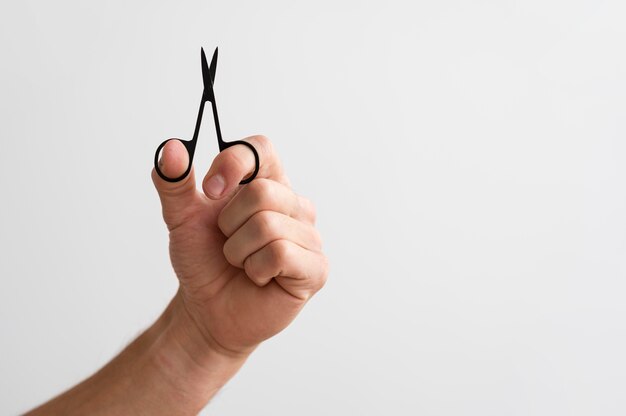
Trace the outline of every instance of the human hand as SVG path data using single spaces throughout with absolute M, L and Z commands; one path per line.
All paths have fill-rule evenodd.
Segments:
M 208 347 L 224 354 L 243 355 L 250 353 L 259 343 L 284 329 L 295 317 L 310 297 L 324 285 L 328 271 L 327 260 L 321 250 L 321 239 L 315 227 L 315 209 L 310 201 L 294 193 L 269 140 L 260 135 L 245 139 L 255 146 L 260 158 L 260 169 L 256 179 L 246 185 L 238 185 L 254 168 L 253 153 L 244 146 L 233 146 L 221 152 L 215 159 L 203 182 L 203 192 L 197 191 L 193 168 L 184 180 L 174 183 L 162 180 L 153 168 L 152 178 L 161 200 L 164 219 L 170 234 L 170 259 L 181 286 L 175 304 L 193 327 L 197 329 Z M 163 149 L 160 168 L 167 177 L 178 177 L 187 168 L 188 156 L 184 145 L 176 140 L 170 140 Z
M 204 194 L 196 189 L 193 168 L 185 179 L 176 183 L 164 182 L 153 169 L 152 178 L 161 199 L 164 219 L 170 232 L 170 258 L 180 283 L 178 292 L 159 319 L 98 372 L 69 390 L 31 411 L 29 415 L 71 414 L 110 415 L 114 414 L 189 415 L 197 414 L 224 384 L 236 373 L 252 350 L 261 342 L 282 330 L 291 322 L 310 297 L 323 286 L 327 276 L 327 261 L 321 250 L 320 236 L 314 228 L 315 214 L 312 204 L 292 191 L 270 142 L 261 136 L 247 138 L 259 153 L 261 166 L 257 178 L 244 186 L 237 185 L 254 167 L 254 156 L 247 147 L 235 145 L 221 152 L 215 159 L 203 183 Z M 181 141 L 171 140 L 163 147 L 161 171 L 169 177 L 179 177 L 188 167 L 188 155 Z

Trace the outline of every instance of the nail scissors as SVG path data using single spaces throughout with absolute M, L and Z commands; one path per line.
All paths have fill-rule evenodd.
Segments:
M 255 167 L 253 173 L 249 176 L 241 181 L 240 184 L 245 184 L 250 182 L 255 178 L 258 173 L 260 164 L 258 154 L 253 145 L 247 142 L 240 140 L 228 142 L 223 141 L 221 133 L 214 92 L 213 87 L 217 63 L 218 49 L 216 48 L 209 67 L 207 61 L 203 48 L 201 48 L 201 60 L 204 88 L 192 140 L 180 140 L 185 146 L 189 156 L 189 164 L 185 172 L 180 176 L 176 178 L 170 178 L 166 176 L 161 172 L 158 161 L 161 150 L 170 139 L 166 140 L 159 145 L 155 153 L 154 164 L 157 174 L 166 181 L 171 182 L 177 182 L 183 180 L 189 173 L 191 169 L 196 145 L 204 109 L 205 102 L 209 101 L 211 102 L 217 137 L 220 152 L 234 145 L 245 145 L 252 151 L 255 161 Z

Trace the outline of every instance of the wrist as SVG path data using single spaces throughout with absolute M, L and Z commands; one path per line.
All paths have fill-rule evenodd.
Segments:
M 203 333 L 186 309 L 179 291 L 154 326 L 159 334 L 150 349 L 146 365 L 151 367 L 150 371 L 156 371 L 164 388 L 163 392 L 176 404 L 184 403 L 196 412 L 206 405 L 213 395 L 230 380 L 246 361 L 249 353 L 231 351 L 223 348 L 208 336 Z

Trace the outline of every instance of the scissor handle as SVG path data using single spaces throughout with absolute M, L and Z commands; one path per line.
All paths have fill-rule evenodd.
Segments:
M 253 173 L 248 177 L 243 179 L 239 184 L 241 185 L 246 184 L 252 181 L 257 175 L 259 171 L 260 166 L 260 162 L 258 153 L 255 148 L 251 143 L 240 140 L 235 141 L 227 142 L 222 141 L 220 144 L 220 152 L 232 146 L 237 145 L 243 145 L 248 147 L 252 152 L 254 156 L 255 162 L 255 167 Z
M 163 174 L 159 166 L 159 154 L 161 150 L 169 141 L 174 139 L 167 139 L 160 144 L 157 148 L 155 153 L 154 162 L 154 166 L 157 173 L 162 179 L 168 182 L 178 182 L 182 180 L 187 177 L 191 170 L 195 145 L 194 141 L 180 140 L 184 145 L 188 153 L 189 157 L 189 164 L 187 168 L 183 174 L 176 178 L 170 178 Z
M 180 140 L 185 146 L 189 156 L 189 164 L 185 172 L 177 178 L 170 178 L 163 174 L 159 166 L 159 153 L 166 144 L 168 142 L 174 139 L 167 139 L 158 146 L 155 153 L 154 164 L 157 174 L 164 180 L 168 182 L 178 182 L 187 177 L 191 170 L 195 148 L 195 141 Z M 242 185 L 249 183 L 257 176 L 260 166 L 259 156 L 256 150 L 252 144 L 241 140 L 228 142 L 221 142 L 221 151 L 230 147 L 238 144 L 247 146 L 253 153 L 255 161 L 255 168 L 252 174 L 248 177 L 243 179 L 239 184 Z

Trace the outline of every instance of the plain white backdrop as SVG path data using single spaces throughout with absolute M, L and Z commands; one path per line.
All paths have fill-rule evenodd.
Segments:
M 18 414 L 54 396 L 97 370 L 155 320 L 176 290 L 176 280 L 168 260 L 167 235 L 150 175 L 155 147 L 167 137 L 191 138 L 201 94 L 200 47 L 221 49 L 215 85 L 223 134 L 227 141 L 263 133 L 274 141 L 296 190 L 315 201 L 331 270 L 327 285 L 289 328 L 260 347 L 242 370 L 211 403 L 204 413 L 226 415 L 626 415 L 626 45 L 626 5 L 619 1 L 430 1 L 393 2 L 333 1 L 163 2 L 3 1 L 0 10 L 0 414 Z M 194 164 L 201 179 L 217 151 L 213 128 L 207 122 L 201 132 Z

